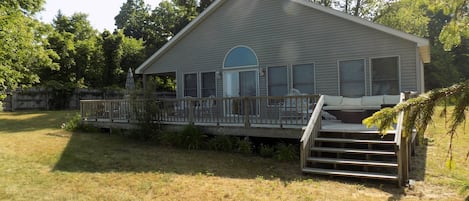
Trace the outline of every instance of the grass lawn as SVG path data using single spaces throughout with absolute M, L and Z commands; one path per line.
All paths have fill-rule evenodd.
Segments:
M 445 124 L 442 118 L 429 127 L 424 146 L 418 147 L 417 157 L 414 161 L 411 177 L 417 180 L 415 189 L 399 189 L 392 183 L 346 178 L 336 178 L 313 175 L 303 175 L 299 169 L 299 162 L 281 162 L 255 156 L 208 151 L 189 151 L 140 143 L 121 136 L 98 133 L 72 133 L 59 129 L 60 125 L 74 114 L 73 110 L 58 112 L 36 112 L 0 113 L 0 200 L 361 200 L 464 200 L 469 192 L 462 194 L 458 190 L 464 185 L 469 185 L 469 161 L 464 161 L 469 147 L 469 133 L 464 135 L 462 128 L 455 144 L 456 167 L 450 171 L 445 165 L 448 138 L 443 130 Z

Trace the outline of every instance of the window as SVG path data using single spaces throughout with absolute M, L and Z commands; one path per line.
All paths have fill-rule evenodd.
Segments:
M 386 58 L 379 58 L 371 59 L 372 73 L 372 95 L 395 95 L 399 94 L 399 72 L 398 68 L 399 64 L 398 65 L 399 60 L 398 57 L 388 57 Z
M 285 66 L 279 66 L 277 67 L 269 67 L 268 70 L 268 92 L 269 96 L 284 96 L 288 94 L 288 88 L 287 71 L 287 67 Z
M 210 72 L 206 73 L 201 73 L 201 93 L 202 97 L 205 97 L 216 96 L 216 85 L 215 72 Z
M 197 82 L 197 73 L 193 73 L 189 74 L 184 74 L 184 96 L 197 97 L 198 97 L 197 92 L 197 87 L 198 89 Z
M 348 97 L 360 97 L 365 95 L 365 78 L 364 67 L 365 65 L 364 60 L 349 60 L 347 61 L 339 61 L 340 89 L 340 95 Z
M 302 64 L 300 65 L 293 65 L 292 69 L 293 79 L 293 88 L 298 89 L 301 93 L 314 94 L 315 89 L 314 86 L 314 78 L 315 80 L 314 73 L 314 65 L 312 64 Z
M 243 67 L 248 67 L 257 66 L 258 64 L 257 58 L 255 54 L 250 48 L 243 46 L 239 46 L 234 48 L 226 55 L 224 62 L 224 68 Z

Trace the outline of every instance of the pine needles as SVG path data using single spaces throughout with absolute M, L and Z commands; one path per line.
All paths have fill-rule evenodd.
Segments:
M 452 157 L 453 141 L 457 133 L 457 128 L 461 125 L 465 125 L 466 119 L 466 112 L 469 111 L 469 80 L 455 84 L 447 88 L 436 89 L 401 103 L 392 108 L 385 108 L 369 117 L 362 122 L 369 127 L 376 126 L 382 135 L 388 130 L 393 128 L 393 124 L 396 123 L 397 116 L 402 112 L 404 112 L 404 123 L 403 137 L 409 136 L 415 127 L 417 131 L 418 136 L 423 136 L 428 126 L 432 121 L 436 106 L 437 106 L 443 103 L 445 107 L 441 114 L 446 116 L 447 112 L 448 100 L 454 100 L 454 109 L 449 118 L 447 134 L 450 136 L 450 141 L 448 149 L 448 164 L 452 164 L 453 156 Z

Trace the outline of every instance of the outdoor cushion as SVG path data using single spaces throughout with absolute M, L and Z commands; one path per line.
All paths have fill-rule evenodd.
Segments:
M 400 95 L 384 95 L 384 104 L 398 104 L 400 101 Z
M 344 97 L 342 100 L 342 104 L 340 105 L 347 106 L 361 106 L 362 99 L 360 98 L 350 98 Z
M 324 100 L 326 105 L 327 104 L 329 106 L 334 106 L 341 105 L 343 97 L 341 96 L 334 96 L 324 95 Z
M 383 96 L 365 96 L 363 97 L 362 98 L 362 105 L 365 106 L 379 106 L 383 104 Z

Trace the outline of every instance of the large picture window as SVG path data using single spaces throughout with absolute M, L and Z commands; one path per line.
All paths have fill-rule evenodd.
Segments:
M 190 74 L 184 74 L 184 96 L 187 97 L 187 96 L 194 97 L 198 97 L 197 90 L 198 89 L 197 82 L 197 73 L 192 73 Z
M 398 57 L 388 57 L 386 58 L 379 58 L 371 59 L 372 77 L 372 95 L 395 95 L 399 94 L 399 63 L 398 65 L 399 60 Z
M 277 67 L 269 67 L 268 70 L 268 95 L 271 96 L 284 96 L 288 94 L 288 86 L 287 71 L 287 67 L 285 66 L 279 66 Z
M 348 97 L 360 97 L 365 95 L 365 72 L 364 74 L 365 68 L 365 60 L 349 60 L 347 61 L 339 61 L 340 87 L 340 95 Z
M 201 73 L 201 93 L 202 97 L 205 97 L 216 96 L 216 85 L 215 72 L 209 72 L 205 73 Z
M 314 81 L 315 77 L 314 72 L 314 65 L 312 64 L 302 64 L 300 65 L 293 65 L 292 69 L 293 79 L 293 88 L 297 89 L 302 93 L 310 94 L 314 94 L 315 90 Z

